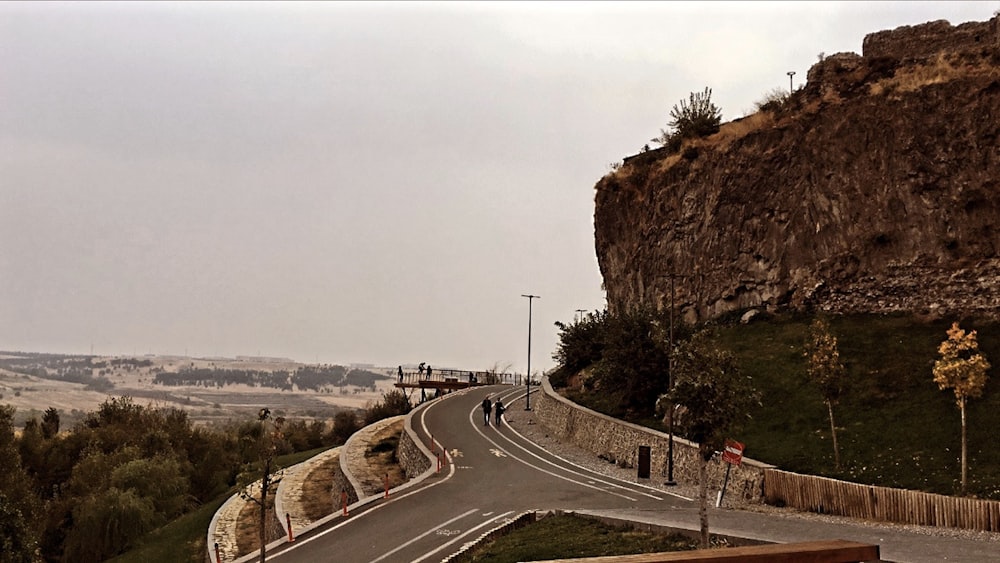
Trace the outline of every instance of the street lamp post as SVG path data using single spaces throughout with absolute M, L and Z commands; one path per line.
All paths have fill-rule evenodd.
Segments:
M 793 90 L 793 82 L 792 84 L 793 76 L 797 73 L 794 71 L 789 71 L 785 73 L 789 76 L 789 81 L 790 87 L 789 89 L 791 94 Z
M 530 382 L 531 372 L 530 368 L 531 350 L 532 300 L 535 298 L 540 298 L 540 296 L 527 294 L 522 294 L 522 297 L 528 298 L 529 302 L 529 312 L 528 335 L 528 356 L 527 363 L 526 386 L 526 405 L 525 410 L 530 410 Z
M 674 270 L 673 261 L 671 261 L 670 284 L 670 304 L 669 327 L 668 383 L 668 392 L 672 392 L 673 384 L 673 365 L 674 343 L 674 309 L 675 305 L 674 284 Z M 667 478 L 665 485 L 670 486 L 677 485 L 673 477 L 674 461 L 674 414 L 675 406 L 672 398 L 669 405 L 668 420 L 668 455 Z
M 584 313 L 588 310 L 582 309 L 578 309 L 574 311 L 576 312 L 575 322 L 579 322 L 583 317 L 582 313 Z

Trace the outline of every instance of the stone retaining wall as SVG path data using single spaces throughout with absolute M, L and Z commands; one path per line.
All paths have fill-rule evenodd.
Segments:
M 404 432 L 401 434 L 399 444 L 397 448 L 397 457 L 406 477 L 407 480 L 415 478 L 431 468 L 431 454 L 423 445 L 418 443 L 415 439 L 416 434 L 411 427 L 411 417 L 406 417 Z
M 542 390 L 534 407 L 536 419 L 559 439 L 583 448 L 623 467 L 636 467 L 639 445 L 651 447 L 651 478 L 664 480 L 667 475 L 667 457 L 669 438 L 667 434 L 610 417 L 571 402 L 554 391 L 546 378 L 542 379 Z M 764 470 L 773 466 L 744 457 L 742 465 L 732 467 L 725 499 L 727 505 L 762 503 Z M 697 444 L 674 436 L 674 480 L 680 483 L 696 483 L 698 478 Z M 715 458 L 709 465 L 709 489 L 720 489 L 727 465 Z

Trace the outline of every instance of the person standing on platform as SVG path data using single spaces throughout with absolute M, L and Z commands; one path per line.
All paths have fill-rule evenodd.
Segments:
M 484 421 L 486 426 L 489 426 L 490 421 L 490 417 L 493 406 L 491 401 L 489 397 L 486 397 L 482 403 L 482 407 L 484 415 Z
M 398 366 L 398 382 L 401 383 L 403 382 L 403 371 L 401 366 L 402 365 Z
M 432 369 L 430 365 L 427 365 L 426 368 L 426 379 L 429 380 L 431 379 L 432 371 Z

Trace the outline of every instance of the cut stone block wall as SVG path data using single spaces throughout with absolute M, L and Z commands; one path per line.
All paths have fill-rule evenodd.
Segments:
M 668 450 L 669 438 L 667 434 L 607 416 L 574 403 L 554 391 L 546 377 L 542 379 L 542 390 L 534 406 L 536 418 L 559 439 L 574 444 L 623 467 L 637 467 L 638 447 L 642 445 L 651 447 L 651 479 L 665 480 L 668 472 Z M 773 466 L 744 457 L 741 466 L 732 466 L 725 498 L 725 505 L 752 504 L 762 503 L 764 470 Z M 674 480 L 682 484 L 696 484 L 698 476 L 698 444 L 674 436 Z M 714 490 L 721 488 L 726 468 L 717 455 L 709 464 L 709 489 Z

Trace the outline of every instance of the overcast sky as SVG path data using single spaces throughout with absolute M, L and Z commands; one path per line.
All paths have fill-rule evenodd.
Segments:
M 750 111 L 768 90 L 788 87 L 790 70 L 797 88 L 820 52 L 860 51 L 865 33 L 938 19 L 957 23 L 989 20 L 1000 2 L 558 3 L 112 3 L 0 2 L 0 350 L 111 354 L 270 355 L 314 362 L 434 365 L 472 370 L 508 363 L 521 372 L 527 364 L 528 293 L 542 296 L 532 304 L 532 370 L 551 368 L 559 321 L 572 321 L 576 310 L 605 307 L 593 236 L 594 185 L 613 163 L 637 151 L 665 127 L 673 104 L 708 85 L 726 121 Z

